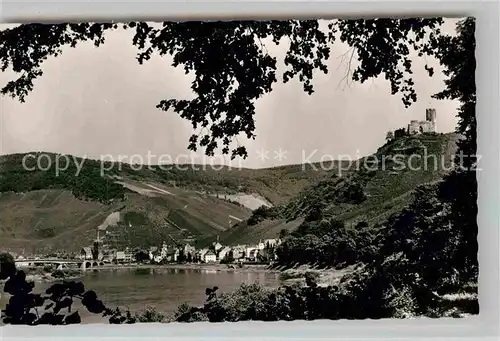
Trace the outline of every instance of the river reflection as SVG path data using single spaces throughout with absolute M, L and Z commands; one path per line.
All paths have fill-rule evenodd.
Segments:
M 173 313 L 179 305 L 185 302 L 194 305 L 201 305 L 205 300 L 205 288 L 217 286 L 220 292 L 227 292 L 235 290 L 243 283 L 249 284 L 257 282 L 266 287 L 275 287 L 280 284 L 279 273 L 260 271 L 248 271 L 244 269 L 232 270 L 192 269 L 166 268 L 137 268 L 135 269 L 112 269 L 86 272 L 82 279 L 87 290 L 94 290 L 105 304 L 111 307 L 117 306 L 135 311 L 143 309 L 149 306 L 154 307 L 158 310 L 168 314 Z M 84 310 L 78 307 L 84 323 L 102 322 L 100 317 L 91 315 Z M 48 283 L 38 283 L 35 287 L 36 292 L 44 291 L 52 284 Z M 0 308 L 4 308 L 7 298 L 3 296 L 0 300 Z

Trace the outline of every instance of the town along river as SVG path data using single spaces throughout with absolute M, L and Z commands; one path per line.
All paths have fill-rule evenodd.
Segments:
M 112 269 L 85 272 L 82 278 L 86 290 L 94 290 L 99 298 L 110 308 L 119 307 L 129 309 L 133 312 L 142 310 L 149 306 L 161 312 L 172 315 L 180 304 L 186 302 L 192 305 L 202 305 L 206 298 L 205 291 L 206 287 L 219 286 L 219 292 L 228 292 L 236 290 L 242 283 L 251 284 L 256 282 L 266 287 L 276 287 L 280 285 L 279 273 L 266 271 L 265 269 L 225 269 L 221 270 L 194 267 L 185 269 L 179 268 L 158 267 L 150 268 Z M 73 304 L 74 308 L 78 309 L 83 323 L 107 323 L 107 320 L 98 315 L 91 314 L 79 304 Z M 43 292 L 54 283 L 36 283 L 34 292 Z M 3 292 L 0 301 L 0 309 L 4 308 L 8 299 Z

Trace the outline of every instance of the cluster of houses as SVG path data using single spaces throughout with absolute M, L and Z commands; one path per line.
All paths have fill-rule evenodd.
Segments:
M 218 242 L 214 242 L 211 247 L 201 249 L 197 249 L 189 244 L 182 246 L 169 246 L 164 242 L 161 247 L 152 246 L 147 250 L 133 250 L 126 248 L 123 250 L 101 250 L 98 255 L 97 260 L 104 263 L 130 263 L 139 261 L 141 262 L 149 260 L 154 263 L 187 262 L 201 263 L 230 262 L 247 262 L 272 261 L 276 259 L 275 250 L 276 246 L 280 244 L 280 239 L 268 239 L 259 241 L 257 245 L 247 245 L 225 246 Z M 84 260 L 93 260 L 92 247 L 84 247 L 77 258 Z M 137 259 L 137 254 L 141 254 L 143 259 Z
M 280 239 L 267 239 L 265 240 L 261 240 L 257 245 L 248 245 L 224 246 L 218 242 L 214 243 L 213 248 L 206 248 L 196 251 L 195 255 L 195 259 L 199 260 L 206 263 L 227 261 L 230 262 L 238 262 L 245 261 L 256 262 L 260 260 L 267 260 L 271 261 L 277 258 L 274 251 L 276 247 L 280 243 Z

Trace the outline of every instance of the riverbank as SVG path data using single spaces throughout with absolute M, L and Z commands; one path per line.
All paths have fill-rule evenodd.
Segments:
M 239 265 L 235 264 L 206 263 L 202 263 L 198 264 L 173 264 L 163 265 L 163 267 L 174 269 L 198 269 L 205 270 L 228 271 L 236 271 L 234 270 L 243 271 L 247 271 L 270 272 L 276 273 L 281 272 L 277 269 L 271 269 L 268 265 L 262 264 L 244 264 L 240 267 Z
M 81 278 L 83 276 L 83 272 L 79 269 L 75 269 L 55 270 L 44 268 L 27 268 L 23 269 L 26 275 L 26 279 L 29 281 L 38 282 L 53 282 L 63 280 L 73 280 Z
M 280 272 L 280 279 L 286 284 L 304 284 L 305 282 L 306 275 L 311 275 L 315 279 L 317 284 L 324 287 L 339 284 L 342 277 L 359 269 L 359 266 L 350 266 L 342 269 L 328 268 L 317 268 L 306 265 L 303 265 L 291 268 L 276 268 L 275 271 Z
M 234 264 L 206 263 L 196 264 L 167 264 L 163 265 L 149 264 L 138 264 L 116 265 L 106 265 L 86 270 L 89 271 L 111 270 L 130 269 L 168 269 L 191 270 L 225 271 L 249 271 L 268 272 L 277 273 L 281 271 L 277 269 L 272 269 L 267 265 L 255 264 L 245 264 L 241 266 Z
M 122 270 L 149 269 L 157 269 L 200 270 L 211 272 L 254 272 L 281 273 L 280 277 L 284 284 L 304 283 L 306 274 L 310 274 L 314 276 L 320 286 L 336 285 L 343 276 L 355 270 L 352 266 L 341 270 L 329 268 L 321 269 L 304 265 L 291 268 L 286 268 L 282 267 L 272 268 L 268 265 L 264 264 L 245 264 L 241 265 L 235 264 L 205 263 L 191 263 L 189 264 L 166 264 L 162 265 L 154 264 L 125 264 L 121 265 L 111 264 L 89 269 L 85 271 L 78 269 L 72 269 L 61 271 L 49 271 L 43 268 L 31 268 L 23 269 L 27 276 L 27 280 L 37 282 L 53 282 L 63 280 L 76 280 L 82 278 L 85 272 L 111 271 Z
M 32 281 L 40 283 L 50 282 L 54 282 L 62 280 L 76 280 L 82 278 L 85 272 L 89 272 L 117 270 L 152 269 L 157 269 L 200 270 L 215 272 L 223 271 L 252 272 L 259 272 L 278 273 L 281 271 L 277 269 L 270 269 L 268 265 L 256 264 L 245 264 L 241 266 L 234 264 L 206 263 L 201 263 L 199 264 L 166 264 L 162 265 L 152 264 L 133 264 L 119 265 L 111 264 L 89 269 L 85 271 L 78 269 L 72 269 L 61 271 L 60 270 L 52 271 L 42 268 L 26 268 L 22 269 L 26 274 L 26 278 L 28 281 Z M 6 281 L 0 281 L 1 284 Z
M 62 277 L 56 277 L 54 276 L 50 273 L 34 274 L 30 274 L 26 275 L 26 280 L 30 282 L 41 283 L 46 283 L 55 282 L 63 280 L 77 280 L 82 278 L 83 276 L 83 272 L 80 272 L 79 275 L 69 275 Z M 0 280 L 0 286 L 3 286 L 7 280 L 6 279 L 4 280 Z

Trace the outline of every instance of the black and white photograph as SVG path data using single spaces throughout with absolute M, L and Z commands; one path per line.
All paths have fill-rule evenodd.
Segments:
M 358 19 L 36 23 L 0 24 L 0 325 L 138 324 L 144 323 L 445 318 L 465 318 L 479 314 L 478 287 L 478 194 L 476 177 L 482 155 L 477 154 L 475 21 L 474 17 L 374 18 Z

